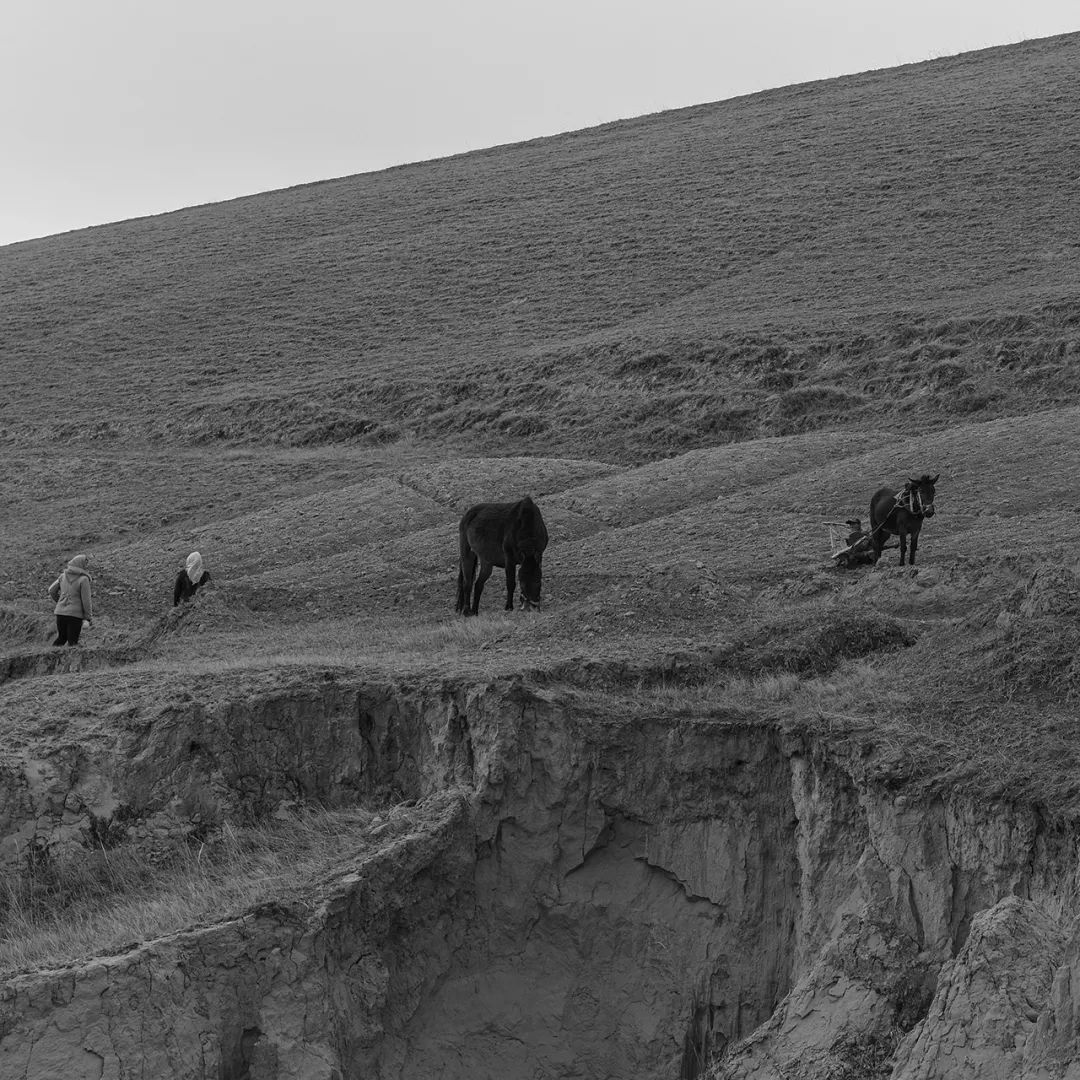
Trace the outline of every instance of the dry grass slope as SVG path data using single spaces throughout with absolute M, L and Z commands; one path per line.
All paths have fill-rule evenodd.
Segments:
M 404 835 L 422 819 L 424 811 L 398 807 L 381 816 L 363 809 L 305 813 L 288 821 L 239 830 L 227 824 L 216 836 L 179 848 L 168 861 L 151 864 L 129 848 L 113 845 L 107 826 L 87 838 L 87 849 L 56 860 L 40 845 L 25 848 L 23 876 L 6 878 L 0 897 L 0 974 L 65 965 L 97 954 L 126 950 L 139 941 L 158 938 L 190 927 L 240 915 L 262 904 L 292 905 L 302 910 L 310 901 L 315 881 L 332 886 L 334 874 L 354 867 L 377 846 Z
M 0 445 L 0 733 L 2 773 L 117 741 L 127 725 L 177 703 L 267 699 L 287 684 L 321 678 L 481 681 L 519 673 L 578 699 L 591 717 L 743 714 L 826 742 L 875 783 L 1038 801 L 1063 820 L 1080 814 L 1080 747 L 1075 722 L 1080 527 L 1074 487 L 1080 460 L 1080 235 L 1074 215 L 1077 34 L 651 116 L 563 136 L 0 248 Z M 184 907 L 145 935 L 265 900 L 266 866 L 286 900 L 304 891 L 275 861 L 311 849 L 311 876 L 345 855 L 300 838 L 306 817 L 274 834 L 222 834 L 144 879 L 137 850 L 111 846 L 113 821 L 64 864 L 30 845 L 22 883 L 8 891 L 8 965 L 61 962 L 53 932 L 87 950 L 118 947 L 130 914 L 74 937 L 103 895 L 151 908 L 160 880 L 216 898 L 205 908 Z M 533 618 L 502 613 L 494 578 L 480 619 L 453 619 L 457 518 L 470 503 L 528 493 L 542 505 L 553 539 L 545 560 L 545 611 Z M 862 514 L 876 486 L 939 471 L 939 513 L 922 534 L 919 566 L 840 573 L 829 565 L 824 521 Z M 96 622 L 81 651 L 50 652 L 47 583 L 77 549 L 97 555 Z M 172 579 L 190 550 L 202 550 L 216 583 L 183 613 L 170 612 Z M 225 863 L 251 854 L 253 891 L 235 895 L 201 875 Z M 333 819 L 362 848 L 366 811 Z
M 44 438 L 277 445 L 384 444 L 406 436 L 493 451 L 577 454 L 584 438 L 606 459 L 633 460 L 738 438 L 879 419 L 903 408 L 916 423 L 1078 400 L 1077 298 L 1080 240 L 1073 211 L 1076 165 L 1067 135 L 1077 122 L 1073 77 L 1080 54 L 1080 35 L 1068 36 L 780 90 L 535 141 L 16 245 L 0 250 L 0 347 L 9 392 L 0 406 L 1 437 L 18 446 Z

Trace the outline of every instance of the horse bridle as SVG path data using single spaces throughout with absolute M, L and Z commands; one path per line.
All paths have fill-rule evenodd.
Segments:
M 920 487 L 907 485 L 902 494 L 897 496 L 897 506 L 903 506 L 909 512 L 918 516 L 925 516 L 928 505 L 924 503 Z

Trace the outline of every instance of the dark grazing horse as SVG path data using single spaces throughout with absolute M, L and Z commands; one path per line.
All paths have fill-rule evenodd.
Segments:
M 889 487 L 882 487 L 872 496 L 870 504 L 870 535 L 876 557 L 880 557 L 888 534 L 899 536 L 900 548 L 900 565 L 904 565 L 908 542 L 910 537 L 910 553 L 909 564 L 914 566 L 920 530 L 924 519 L 934 516 L 935 485 L 940 474 L 931 477 L 925 474 L 918 479 L 909 479 L 901 493 Z
M 548 534 L 541 512 L 531 498 L 527 496 L 518 502 L 480 504 L 472 507 L 463 516 L 459 525 L 460 557 L 456 611 L 469 615 L 477 614 L 482 590 L 494 566 L 505 567 L 507 589 L 506 610 L 513 610 L 516 568 L 520 564 L 520 587 L 522 608 L 539 606 L 542 574 L 541 562 L 548 540 Z

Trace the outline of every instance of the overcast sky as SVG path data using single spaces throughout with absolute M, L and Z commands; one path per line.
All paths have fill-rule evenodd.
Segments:
M 1074 0 L 620 0 L 273 0 L 24 0 L 6 6 L 0 24 L 0 244 L 579 128 L 666 109 L 709 102 L 768 88 L 915 61 L 1080 29 Z

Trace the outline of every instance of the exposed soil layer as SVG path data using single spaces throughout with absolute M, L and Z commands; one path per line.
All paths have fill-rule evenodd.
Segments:
M 1074 221 L 1077 34 L 744 98 L 0 249 L 0 487 L 0 957 L 0 1080 L 307 1080 L 1076 1080 L 1080 1066 L 1078 886 L 1080 627 L 1080 251 Z M 504 612 L 494 578 L 478 618 L 453 618 L 459 517 L 470 504 L 534 496 L 550 528 L 540 613 Z M 889 550 L 879 564 L 844 573 L 831 562 L 826 523 L 865 513 L 872 491 L 924 473 L 941 476 L 914 567 Z M 93 556 L 95 620 L 78 649 L 54 649 L 48 584 L 76 550 Z M 197 549 L 214 577 L 189 606 L 171 608 L 174 576 Z
M 60 848 L 81 843 L 95 817 L 122 823 L 123 842 L 154 847 L 230 818 L 274 815 L 307 800 L 365 804 L 387 815 L 403 802 L 413 804 L 414 826 L 380 843 L 377 827 L 353 862 L 326 877 L 317 903 L 274 905 L 54 972 L 28 973 L 8 980 L 0 1014 L 0 1076 L 45 1078 L 62 1062 L 77 1063 L 85 1076 L 347 1077 L 501 1077 L 697 1078 L 713 1066 L 721 1076 L 781 1076 L 754 1057 L 772 1024 L 777 1032 L 766 1057 L 804 1061 L 801 1076 L 827 1076 L 845 1054 L 893 1051 L 906 1031 L 941 1056 L 940 1037 L 926 1034 L 935 987 L 964 953 L 974 922 L 1006 897 L 1058 966 L 1066 963 L 1066 935 L 1049 916 L 1033 916 L 1074 874 L 1075 844 L 1032 811 L 953 798 L 916 801 L 857 779 L 857 769 L 783 726 L 733 711 L 677 721 L 592 715 L 573 694 L 536 690 L 515 679 L 480 685 L 374 686 L 333 671 L 304 671 L 280 686 L 209 704 L 195 686 L 190 703 L 147 713 L 141 704 L 76 756 L 28 748 L 5 810 L 4 835 L 34 830 Z M 1033 1038 L 1064 1005 L 1040 982 L 1011 1020 Z

